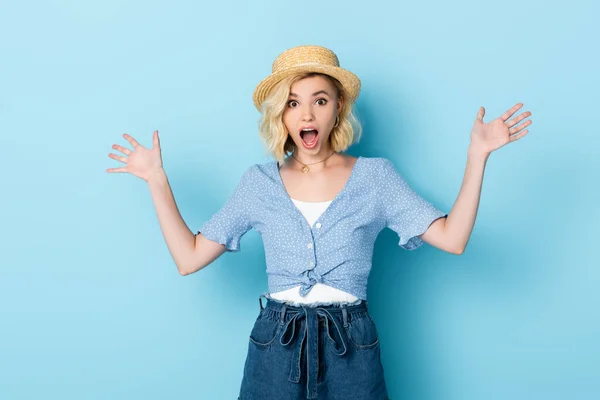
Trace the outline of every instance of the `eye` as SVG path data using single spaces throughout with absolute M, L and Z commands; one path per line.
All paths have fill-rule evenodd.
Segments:
M 320 98 L 316 100 L 317 104 L 321 105 L 325 105 L 327 104 L 327 100 L 323 98 Z M 318 103 L 321 101 L 323 103 Z
M 295 100 L 291 100 L 289 101 L 288 102 L 288 107 L 295 107 L 295 106 L 291 104 L 295 103 L 297 104 L 297 101 Z

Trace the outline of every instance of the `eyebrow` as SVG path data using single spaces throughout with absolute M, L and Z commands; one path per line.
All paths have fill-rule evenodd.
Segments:
M 320 90 L 312 94 L 313 97 L 318 95 L 319 94 L 324 94 L 328 96 L 329 97 L 331 97 L 327 91 L 323 90 Z M 290 96 L 297 97 L 298 97 L 298 95 L 294 93 L 290 93 Z

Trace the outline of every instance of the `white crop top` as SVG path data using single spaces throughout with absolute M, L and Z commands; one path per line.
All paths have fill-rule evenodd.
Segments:
M 360 300 L 356 297 L 343 291 L 321 283 L 316 283 L 311 289 L 305 297 L 299 296 L 299 286 L 286 290 L 270 294 L 270 296 L 276 299 L 285 301 L 293 304 L 306 303 L 352 302 Z M 311 227 L 315 222 L 327 208 L 332 201 L 316 202 L 308 202 L 292 199 L 291 200 L 303 215 Z
M 315 222 L 327 208 L 332 201 L 316 202 L 307 202 L 294 199 L 291 199 L 292 201 L 301 212 L 311 227 Z

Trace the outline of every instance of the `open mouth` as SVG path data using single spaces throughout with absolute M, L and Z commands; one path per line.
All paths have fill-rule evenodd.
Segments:
M 314 146 L 317 142 L 318 135 L 318 131 L 316 130 L 303 130 L 300 132 L 300 136 L 305 146 L 305 147 L 309 148 L 314 147 Z

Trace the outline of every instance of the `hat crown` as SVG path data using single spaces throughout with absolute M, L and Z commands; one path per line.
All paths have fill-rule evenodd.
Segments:
M 303 65 L 314 65 L 314 64 L 331 66 L 335 67 L 339 67 L 339 60 L 335 53 L 329 49 L 321 46 L 297 46 L 285 51 L 278 56 L 273 63 L 272 68 L 273 73 L 283 70 Z
M 316 73 L 330 76 L 338 81 L 342 85 L 345 97 L 351 102 L 354 102 L 360 93 L 361 82 L 356 75 L 349 71 L 340 67 L 338 58 L 334 52 L 322 46 L 310 45 L 304 45 L 290 48 L 279 55 L 272 64 L 272 73 L 258 84 L 254 91 L 253 100 L 255 106 L 259 112 L 262 112 L 262 105 L 264 101 L 270 94 L 273 89 L 284 79 L 290 76 L 306 73 Z

